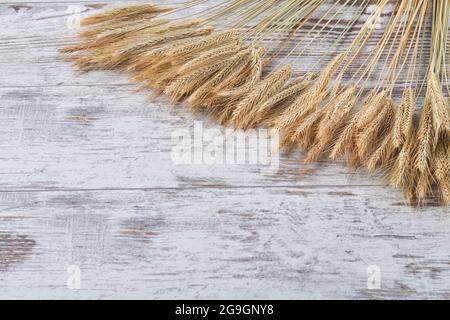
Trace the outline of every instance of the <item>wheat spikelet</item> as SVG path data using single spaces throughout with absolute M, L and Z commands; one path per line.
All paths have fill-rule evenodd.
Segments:
M 249 66 L 252 64 L 249 58 L 249 49 L 242 51 L 243 56 L 234 67 L 230 74 L 220 83 L 215 87 L 214 91 L 209 99 L 208 105 L 212 106 L 220 101 L 225 101 L 228 97 L 232 97 L 237 92 L 239 87 L 238 83 L 245 77 L 249 77 L 251 71 Z
M 180 39 L 167 43 L 163 43 L 153 48 L 149 48 L 141 55 L 139 57 L 136 62 L 128 67 L 128 71 L 139 73 L 145 73 L 147 77 L 151 75 L 152 72 L 156 73 L 164 71 L 168 71 L 168 66 L 172 65 L 179 67 L 196 58 L 196 55 L 206 51 L 212 48 L 217 48 L 218 44 L 212 40 L 217 39 L 217 36 L 211 40 L 206 40 L 212 37 L 208 35 L 206 36 L 198 36 L 191 38 Z M 223 46 L 231 42 L 238 42 L 237 37 L 232 38 L 226 35 L 222 35 L 223 40 L 221 45 Z M 199 43 L 208 44 L 205 46 L 197 45 Z M 233 33 L 228 33 L 228 35 L 235 35 L 234 31 Z
M 153 48 L 148 49 L 141 55 L 139 60 L 137 61 L 135 65 L 131 65 L 128 70 L 131 71 L 140 71 L 138 70 L 154 67 L 153 64 L 170 63 L 174 61 L 182 59 L 187 61 L 192 59 L 195 55 L 194 53 L 176 56 L 172 56 L 168 55 L 168 52 L 176 48 L 184 46 L 190 44 L 194 41 L 199 38 L 203 38 L 203 36 L 193 37 L 195 38 L 182 39 L 176 40 L 169 43 L 165 43 Z
M 383 91 L 378 94 L 371 92 L 361 108 L 354 116 L 352 120 L 348 123 L 341 136 L 339 136 L 335 145 L 331 153 L 332 158 L 336 157 L 341 152 L 347 151 L 348 157 L 348 165 L 353 167 L 358 165 L 362 159 L 361 155 L 365 156 L 364 153 L 368 150 L 367 146 L 364 146 L 365 141 L 362 134 L 373 120 L 379 116 L 380 111 L 383 107 L 386 100 L 386 92 Z
M 167 73 L 174 73 L 174 70 L 178 70 L 180 68 L 189 61 L 191 60 L 189 56 L 177 58 L 178 59 L 169 59 L 162 57 L 154 57 L 152 60 L 147 57 L 140 56 L 139 59 L 132 64 L 129 64 L 127 70 L 134 73 L 133 80 L 136 81 L 142 81 L 144 82 L 148 80 L 151 82 L 157 82 L 162 75 Z
M 347 120 L 348 115 L 354 107 L 356 103 L 356 98 L 353 98 L 357 87 L 351 86 L 337 97 L 332 99 L 337 101 L 331 104 L 333 107 L 329 109 L 327 107 L 323 116 L 318 125 L 317 133 L 315 139 L 315 143 L 309 152 L 305 160 L 305 163 L 311 163 L 317 160 L 321 154 L 327 151 L 331 148 L 336 134 L 344 125 Z
M 325 68 L 320 75 L 316 86 L 317 91 L 320 92 L 326 89 L 331 79 L 338 69 L 344 60 L 345 56 L 345 54 L 340 54 L 332 60 Z
M 173 81 L 165 88 L 164 92 L 167 96 L 171 97 L 172 101 L 179 101 L 186 96 L 193 92 L 203 81 L 228 64 L 230 60 L 223 60 L 199 69 L 193 72 Z
M 109 21 L 92 25 L 82 27 L 82 29 L 78 32 L 78 36 L 82 39 L 86 39 L 91 40 L 95 39 L 99 34 L 109 32 L 114 32 L 115 30 L 129 28 L 141 24 L 145 22 L 156 20 L 151 18 L 147 19 L 146 15 L 135 16 L 134 19 Z
M 448 203 L 448 171 L 446 166 L 448 161 L 448 142 L 450 138 L 450 119 L 448 102 L 444 99 L 436 70 L 429 72 L 425 102 L 422 111 L 417 132 L 414 159 L 415 170 L 413 174 L 417 177 L 417 185 L 415 194 L 416 200 L 418 205 L 423 205 L 427 197 L 433 193 L 434 184 L 436 184 L 440 194 L 442 203 Z
M 411 136 L 406 144 L 403 145 L 396 159 L 395 159 L 391 169 L 388 171 L 387 178 L 390 185 L 396 188 L 412 189 L 413 181 L 411 181 L 412 174 L 413 158 L 413 144 Z M 411 195 L 409 198 L 411 199 Z
M 369 158 L 366 163 L 367 169 L 371 172 L 376 170 L 378 166 L 382 166 L 389 162 L 393 154 L 397 150 L 393 146 L 393 138 L 392 132 L 387 135 L 381 144 L 376 150 Z
M 126 36 L 129 37 L 136 36 L 142 33 L 151 33 L 156 34 L 185 27 L 189 27 L 200 24 L 200 21 L 196 20 L 181 24 L 180 23 L 176 24 L 167 19 L 155 19 L 150 21 L 146 20 L 138 21 L 124 26 L 120 28 L 115 27 L 115 28 L 108 30 L 101 31 L 95 35 L 95 39 L 92 39 L 91 46 L 100 46 L 107 43 L 113 42 Z
M 182 40 L 192 40 L 192 37 L 200 37 L 212 33 L 212 28 L 208 26 L 199 26 L 191 22 L 185 23 L 180 23 L 175 24 L 171 23 L 160 27 L 160 32 L 151 29 L 147 30 L 142 30 L 134 34 L 123 37 L 117 41 L 109 43 L 105 47 L 117 54 L 124 53 L 143 48 L 147 48 L 145 54 L 172 44 L 186 43 Z
M 433 151 L 434 131 L 433 124 L 432 103 L 431 99 L 428 97 L 425 102 L 420 119 L 419 125 L 416 136 L 416 145 L 414 158 L 415 174 L 418 178 L 416 192 L 416 200 L 420 206 L 431 191 L 431 169 L 434 150 Z
M 95 47 L 100 47 L 116 41 L 120 41 L 123 37 L 128 36 L 135 35 L 139 32 L 152 30 L 164 32 L 164 25 L 174 24 L 170 19 L 154 19 L 157 14 L 139 14 L 123 20 L 110 20 L 97 24 L 86 26 L 79 32 L 78 36 L 82 40 L 81 44 L 61 49 L 60 52 L 71 52 L 89 49 Z
M 223 89 L 229 89 L 233 86 L 236 79 L 245 69 L 248 63 L 248 55 L 249 51 L 248 50 L 244 50 L 237 55 L 237 59 L 236 63 L 232 64 L 229 69 L 229 74 L 226 75 L 221 81 L 217 83 L 211 91 L 204 97 L 202 102 L 203 106 L 211 111 L 216 109 L 224 105 L 229 101 L 226 96 L 223 95 Z M 228 86 L 224 87 L 226 83 Z M 227 73 L 228 71 L 223 71 Z
M 323 99 L 327 96 L 327 92 L 317 95 L 316 103 L 308 104 L 308 103 L 312 98 L 314 96 L 315 90 L 314 86 L 309 88 L 305 91 L 281 114 L 274 124 L 274 127 L 281 130 L 290 131 L 289 129 L 296 126 L 303 119 L 309 114 L 314 111 Z
M 359 119 L 361 116 L 367 109 L 373 98 L 375 97 L 376 93 L 375 91 L 371 91 L 365 100 L 361 108 L 352 118 L 341 133 L 339 134 L 334 143 L 334 146 L 330 154 L 330 159 L 336 160 L 342 156 L 347 152 L 354 150 L 355 146 L 354 138 L 358 127 L 357 127 Z
M 318 124 L 321 120 L 327 110 L 326 106 L 325 108 L 319 109 L 313 112 L 304 119 L 297 129 L 289 138 L 293 144 L 297 144 L 300 148 L 305 149 L 309 148 L 314 141 L 315 136 L 317 129 Z M 331 104 L 328 106 L 332 108 Z
M 133 80 L 142 82 L 144 87 L 149 88 L 153 90 L 153 98 L 158 96 L 163 93 L 165 88 L 173 81 L 175 80 L 174 76 L 174 70 L 176 70 L 189 61 L 189 57 L 184 57 L 177 59 L 163 60 L 153 66 L 150 66 L 140 71 L 136 72 Z
M 433 137 L 434 133 L 433 129 L 432 108 L 432 104 L 430 100 L 431 99 L 427 99 L 424 107 L 421 114 L 417 136 L 417 148 L 415 158 L 415 163 L 417 167 L 420 172 L 425 172 L 429 170 L 429 163 L 431 158 Z
M 404 93 L 404 100 L 398 111 L 396 121 L 394 125 L 390 149 L 386 150 L 381 150 L 382 154 L 379 161 L 387 166 L 387 172 L 386 177 L 389 184 L 396 188 L 403 188 L 406 198 L 409 203 L 413 202 L 415 198 L 414 194 L 416 179 L 414 175 L 414 161 L 415 129 L 413 121 L 413 112 L 415 108 L 415 103 L 413 90 L 409 88 Z M 388 160 L 389 152 L 393 153 L 391 160 Z M 376 154 L 372 161 L 376 161 Z M 376 166 L 372 164 L 372 167 Z
M 450 167 L 450 142 L 448 142 L 447 145 L 446 155 L 447 157 L 447 164 L 443 166 L 447 168 L 447 177 L 443 177 L 443 180 L 445 184 L 449 189 L 450 185 L 450 172 L 448 171 Z M 447 197 L 448 198 L 444 198 L 444 203 L 445 203 L 449 200 L 447 200 L 450 196 L 449 192 L 447 192 Z M 448 188 L 447 191 L 449 191 Z M 445 197 L 445 195 L 443 196 Z
M 171 9 L 159 6 L 149 5 L 142 5 L 140 6 L 131 6 L 115 9 L 86 18 L 81 21 L 81 26 L 89 26 L 89 28 L 79 33 L 79 37 L 85 40 L 77 44 L 60 49 L 59 51 L 66 54 L 86 50 L 93 48 L 106 46 L 121 40 L 128 33 L 134 30 L 134 33 L 171 22 L 168 20 L 158 20 L 152 21 L 152 19 L 161 13 L 170 11 Z
M 395 110 L 394 105 L 391 99 L 385 99 L 382 103 L 381 109 L 379 113 L 367 126 L 358 136 L 356 146 L 358 151 L 358 155 L 360 159 L 366 159 L 370 154 L 381 142 L 389 131 L 393 123 L 393 120 L 395 116 Z
M 415 103 L 414 98 L 414 93 L 412 88 L 407 88 L 404 93 L 403 100 L 398 112 L 394 126 L 393 134 L 392 139 L 392 144 L 394 148 L 400 148 L 410 137 L 413 125 L 413 116 Z
M 200 27 L 202 28 L 193 27 L 184 29 L 178 30 L 168 32 L 162 35 L 149 34 L 133 41 L 125 47 L 121 47 L 116 49 L 115 53 L 117 56 L 130 55 L 142 49 L 146 49 L 151 48 L 159 44 L 164 43 L 169 43 L 173 41 L 195 37 L 207 35 L 214 31 L 212 27 Z
M 130 46 L 134 43 L 144 42 L 148 39 L 158 39 L 158 35 L 165 34 L 175 33 L 176 31 L 189 29 L 192 30 L 199 28 L 200 20 L 190 20 L 179 22 L 172 22 L 169 20 L 162 20 L 145 21 L 125 26 L 121 28 L 117 28 L 99 33 L 93 39 L 84 41 L 78 44 L 64 48 L 60 51 L 63 53 L 72 53 L 78 51 L 82 51 L 86 50 L 91 51 L 99 48 L 103 50 L 117 51 L 125 47 Z
M 239 128 L 248 128 L 252 123 L 254 117 L 254 113 L 257 112 L 258 104 L 263 103 L 271 96 L 279 92 L 280 90 L 292 75 L 292 67 L 288 65 L 278 70 L 273 71 L 268 77 L 260 82 L 255 88 L 248 92 L 246 96 L 236 107 L 230 120 L 232 124 Z
M 330 135 L 317 138 L 317 140 L 311 148 L 308 153 L 303 163 L 309 164 L 315 162 L 320 156 L 322 154 L 331 150 L 333 146 L 332 141 L 333 141 L 333 137 L 336 133 L 336 132 L 340 127 L 341 121 L 334 126 L 332 130 L 330 130 Z M 353 109 L 356 104 L 356 99 L 352 99 L 349 103 L 349 101 L 346 102 L 345 113 L 343 113 L 343 117 L 341 120 L 345 121 L 345 117 L 350 110 Z
M 362 129 L 369 125 L 380 113 L 386 105 L 387 93 L 386 91 L 382 91 L 375 95 L 373 97 L 365 106 L 364 110 L 362 109 L 357 115 L 357 128 Z
M 188 69 L 194 69 L 211 62 L 215 59 L 224 58 L 230 54 L 229 50 L 234 54 L 239 48 L 239 44 L 235 38 L 233 42 L 227 41 L 217 47 L 198 47 L 198 52 L 186 51 L 182 54 L 173 55 L 170 52 L 175 49 L 184 47 L 191 44 L 195 39 L 183 39 L 152 49 L 148 50 L 140 56 L 136 63 L 129 65 L 128 70 L 136 73 L 134 80 L 144 79 L 153 82 L 158 82 L 160 76 L 163 76 L 164 80 L 174 78 L 181 74 L 188 72 Z M 228 44 L 228 49 L 226 47 Z
M 151 27 L 152 25 L 156 26 L 171 22 L 169 19 L 155 18 L 154 14 L 149 15 L 143 14 L 144 15 L 134 16 L 133 19 L 108 21 L 101 23 L 93 25 L 86 26 L 81 29 L 78 34 L 79 38 L 89 40 L 93 40 L 98 39 L 109 34 L 119 33 L 121 31 L 130 29 L 141 26 L 147 24 Z
M 432 174 L 428 172 L 418 172 L 418 177 L 419 177 L 416 183 L 415 202 L 416 202 L 418 206 L 422 207 L 424 205 L 425 201 L 429 196 L 432 192 L 432 184 L 433 186 Z
M 139 5 L 126 6 L 112 9 L 99 13 L 93 15 L 83 19 L 80 25 L 84 26 L 118 20 L 126 20 L 133 19 L 133 17 L 145 14 L 156 15 L 163 13 L 168 12 L 173 10 L 173 8 L 150 4 L 145 4 Z
M 308 88 L 287 108 L 283 112 L 278 118 L 274 120 L 274 127 L 280 131 L 281 137 L 280 147 L 287 149 L 291 148 L 293 139 L 292 139 L 299 125 L 300 125 L 310 116 L 316 112 L 321 102 L 325 99 L 328 94 L 329 93 L 325 91 L 316 96 L 317 98 L 316 103 L 311 103 L 313 95 L 313 88 Z M 302 105 L 306 107 L 303 110 L 298 108 Z M 290 116 L 291 111 L 292 115 Z
M 240 49 L 240 45 L 237 43 L 233 43 L 209 50 L 199 55 L 197 58 L 193 59 L 185 64 L 180 68 L 176 72 L 178 76 L 182 76 L 183 74 L 187 74 L 192 72 L 197 69 L 202 68 L 218 61 L 219 60 L 227 58 L 237 53 Z
M 114 51 L 111 61 L 109 64 L 115 67 L 119 66 L 123 68 L 129 69 L 136 65 L 137 61 L 142 61 L 142 55 L 150 49 L 156 47 L 180 40 L 190 39 L 192 37 L 198 37 L 212 32 L 212 28 L 208 27 L 203 28 L 187 28 L 182 30 L 174 31 L 173 33 L 169 32 L 163 35 L 151 38 L 130 45 L 125 48 Z
M 352 120 L 344 129 L 343 131 L 337 138 L 333 148 L 330 153 L 330 157 L 332 160 L 336 160 L 343 156 L 345 153 L 351 151 L 353 148 L 354 143 L 353 142 L 354 136 L 354 132 L 356 128 L 356 121 Z
M 302 148 L 306 149 L 310 147 L 314 141 L 315 136 L 318 129 L 317 127 L 319 123 L 325 116 L 328 113 L 335 108 L 336 104 L 340 101 L 335 97 L 339 97 L 339 90 L 336 88 L 340 87 L 340 83 L 336 85 L 334 85 L 328 96 L 328 100 L 322 108 L 319 108 L 308 115 L 302 120 L 298 127 L 293 134 L 289 137 L 292 143 L 297 144 Z
M 359 165 L 365 156 L 366 157 L 369 150 L 369 146 L 364 139 L 364 135 L 369 137 L 374 133 L 368 134 L 367 129 L 373 121 L 375 125 L 371 127 L 375 130 L 377 124 L 380 123 L 380 118 L 381 111 L 385 105 L 387 94 L 384 90 L 378 93 L 371 92 L 366 99 L 363 105 L 360 109 L 347 124 L 343 131 L 338 137 L 330 154 L 331 158 L 337 158 L 347 152 L 348 157 L 347 160 L 349 166 L 353 167 Z
M 74 53 L 85 50 L 88 48 L 89 48 L 90 42 L 80 42 L 73 45 L 71 45 L 58 49 L 59 53 L 64 54 L 69 54 Z
M 448 102 L 444 99 L 438 75 L 440 72 L 439 62 L 440 58 L 435 55 L 437 51 L 433 51 L 432 66 L 428 75 L 427 89 L 425 99 L 420 118 L 415 143 L 413 159 L 414 166 L 410 180 L 415 184 L 415 188 L 413 200 L 421 207 L 424 203 L 428 196 L 432 195 L 434 190 L 437 188 L 443 204 L 448 205 L 449 201 L 449 189 L 448 178 L 449 174 L 448 167 L 449 160 L 448 145 L 450 138 L 450 118 Z M 434 50 L 438 50 L 438 46 L 436 41 Z M 408 191 L 412 189 L 412 186 L 407 186 Z M 449 18 L 443 17 L 444 21 Z
M 283 96 L 291 96 L 290 92 L 295 91 L 295 87 L 303 88 L 306 82 L 311 84 L 314 82 L 311 82 L 317 78 L 317 76 L 314 72 L 308 72 L 292 80 L 284 86 L 282 93 L 279 93 Z
M 223 72 L 225 69 L 225 74 L 218 69 L 219 72 L 210 79 L 205 81 L 207 83 L 215 83 L 227 76 L 226 71 L 236 60 L 235 54 L 240 50 L 239 44 L 235 43 L 231 43 L 222 47 L 212 49 L 205 52 L 197 58 L 190 61 L 178 68 L 174 68 L 173 72 L 169 71 L 165 74 L 165 79 L 173 79 L 176 83 L 180 79 L 189 79 L 189 75 L 196 74 L 196 70 L 206 70 L 209 66 L 213 66 L 219 63 Z M 202 87 L 200 83 L 198 88 L 194 88 L 192 95 Z M 194 96 L 190 101 L 191 105 L 198 96 Z M 173 96 L 174 99 L 178 99 L 182 96 L 177 95 Z M 238 59 L 241 55 L 237 55 Z M 186 91 L 182 94 L 185 95 Z M 178 87 L 180 84 L 176 84 Z M 190 93 L 193 90 L 189 90 Z
M 438 139 L 450 136 L 450 114 L 449 112 L 450 108 L 447 102 L 444 98 L 442 93 L 441 86 L 438 81 L 437 76 L 433 75 L 429 75 L 429 84 L 432 107 L 432 113 L 434 133 L 434 138 L 433 145 L 435 148 L 438 143 Z
M 200 59 L 195 56 L 215 48 L 222 47 L 230 43 L 239 43 L 235 30 L 226 32 L 204 36 L 199 36 L 187 39 L 182 39 L 166 43 L 153 49 L 148 50 L 140 56 L 136 63 L 132 64 L 128 67 L 128 71 L 137 72 L 134 78 L 135 80 L 142 79 L 150 79 L 153 73 L 165 73 L 170 74 L 170 70 L 175 73 L 180 69 L 181 65 L 185 64 L 196 59 L 198 64 Z
M 193 109 L 201 107 L 208 106 L 203 104 L 208 95 L 212 94 L 217 86 L 227 78 L 236 68 L 247 52 L 243 51 L 236 55 L 236 56 L 229 60 L 229 64 L 227 65 L 219 72 L 213 77 L 202 85 L 191 95 L 187 101 L 188 105 Z
M 316 110 L 316 109 L 328 94 L 325 90 L 332 77 L 344 59 L 344 55 L 341 54 L 326 66 L 313 86 L 298 97 L 296 101 L 281 114 L 274 124 L 275 128 L 283 132 L 285 142 L 289 141 L 290 137 L 296 130 L 296 124 L 300 123 L 307 115 Z
M 209 52 L 233 43 L 237 45 L 239 42 L 235 31 L 232 31 L 214 35 L 192 37 L 187 39 L 181 39 L 160 45 L 155 48 L 147 50 L 139 58 L 136 62 L 128 67 L 128 71 L 139 71 L 146 68 L 146 73 L 150 73 L 152 69 L 157 70 L 160 65 L 169 65 L 171 64 L 179 66 L 179 61 L 189 62 L 191 60 L 196 60 L 197 63 L 203 59 L 205 52 Z M 198 55 L 202 55 L 201 59 Z
M 239 60 L 239 57 L 234 57 L 230 59 L 228 64 L 224 66 L 224 68 L 215 75 L 211 79 L 207 81 L 202 85 L 191 95 L 187 101 L 187 103 L 191 108 L 195 109 L 201 107 L 210 106 L 207 104 L 203 105 L 203 101 L 210 95 L 214 92 L 216 86 L 220 83 L 232 72 Z
M 450 187 L 449 183 L 450 169 L 450 154 L 448 153 L 450 145 L 447 140 L 447 143 L 443 142 L 439 144 L 436 153 L 436 157 L 434 167 L 434 174 L 442 203 L 445 205 L 450 205 Z
M 346 117 L 350 113 L 354 106 L 356 102 L 354 96 L 356 92 L 356 86 L 351 86 L 346 89 L 339 95 L 335 97 L 335 93 L 332 92 L 332 99 L 336 101 L 333 108 L 327 111 L 324 116 L 319 125 L 317 137 L 320 139 L 332 139 L 332 133 L 336 131 Z
M 211 109 L 212 114 L 219 119 L 221 118 L 228 121 L 230 119 L 226 115 L 231 117 L 232 113 L 238 102 L 254 85 L 260 81 L 263 68 L 263 60 L 261 57 L 262 51 L 252 47 L 244 50 L 245 56 L 229 76 L 225 78 L 223 82 L 217 86 L 212 94 L 205 102 Z M 225 123 L 220 120 L 220 123 Z
M 190 43 L 187 43 L 181 46 L 173 47 L 163 53 L 168 56 L 175 56 L 184 55 L 205 50 L 206 49 L 219 45 L 224 44 L 231 42 L 237 42 L 238 40 L 237 31 L 233 29 L 228 31 L 220 32 L 216 32 L 210 35 L 196 39 L 191 39 Z M 151 55 L 151 53 L 148 54 Z
M 238 70 L 235 74 L 226 81 L 221 84 L 217 90 L 217 94 L 221 97 L 226 99 L 230 97 L 234 100 L 235 95 L 239 97 L 246 94 L 249 90 L 253 89 L 254 86 L 261 81 L 263 69 L 263 62 L 262 56 L 263 50 L 259 50 L 251 47 L 250 53 L 250 57 L 247 63 L 242 70 Z
M 224 125 L 228 124 L 239 101 L 246 95 L 249 90 L 261 80 L 261 78 L 263 67 L 262 50 L 251 48 L 250 52 L 250 56 L 248 61 L 243 68 L 239 68 L 222 83 L 215 91 L 215 97 L 208 103 L 215 105 L 211 109 L 211 113 L 216 120 L 221 124 Z
M 144 50 L 140 50 L 140 52 L 129 59 L 127 64 L 125 67 L 126 71 L 134 73 L 133 80 L 137 81 L 140 80 L 147 80 L 150 74 L 167 71 L 172 66 L 176 66 L 178 67 L 192 59 L 192 56 L 188 56 L 173 57 L 169 58 L 165 56 L 164 52 L 178 46 L 184 45 L 193 41 L 189 38 L 182 38 L 184 39 L 175 40 L 168 43 L 161 43 L 151 48 L 147 48 Z
M 105 69 L 124 68 L 138 64 L 142 56 L 146 51 L 163 46 L 175 41 L 187 39 L 208 34 L 212 32 L 212 28 L 208 27 L 197 28 L 196 26 L 184 29 L 172 31 L 162 34 L 141 34 L 123 38 L 117 41 L 108 43 L 98 47 L 90 48 L 84 51 L 80 56 L 75 59 L 74 63 L 80 70 Z
M 390 165 L 394 159 L 394 158 L 398 156 L 400 151 L 404 145 L 410 138 L 412 134 L 413 126 L 414 96 L 413 90 L 411 88 L 407 88 L 404 93 L 404 98 L 402 103 L 395 115 L 395 121 L 389 133 L 385 137 L 383 141 L 376 151 L 370 156 L 366 164 L 369 171 L 374 171 L 378 166 L 385 167 Z M 388 172 L 391 169 L 387 168 Z
M 98 50 L 93 50 L 89 53 L 80 55 L 74 59 L 73 63 L 76 68 L 83 71 L 88 71 L 98 69 L 106 69 L 110 66 L 112 61 L 111 59 L 112 55 L 111 52 L 105 50 L 97 49 Z
M 152 35 L 165 34 L 169 32 L 181 30 L 190 29 L 201 28 L 203 21 L 198 19 L 187 19 L 189 20 L 178 21 L 162 20 L 162 22 L 159 20 L 148 21 L 142 25 L 138 25 L 132 30 L 128 30 L 127 34 L 128 33 L 138 34 L 143 35 Z M 116 30 L 116 32 L 122 33 L 124 31 Z M 98 37 L 103 36 L 100 33 Z M 111 34 L 107 33 L 106 35 Z
M 192 73 L 199 69 L 203 69 L 221 60 L 226 59 L 231 56 L 239 50 L 238 44 L 232 44 L 210 50 L 204 53 L 198 58 L 194 59 L 190 59 L 190 56 L 168 57 L 161 60 L 153 66 L 151 66 L 137 73 L 134 79 L 140 79 L 144 81 L 145 85 L 151 88 L 157 89 L 157 94 L 160 91 L 171 82 L 179 78 L 183 78 L 184 76 Z
M 269 98 L 258 108 L 253 116 L 253 125 L 259 124 L 265 121 L 270 123 L 271 119 L 276 115 L 276 109 L 280 106 L 290 102 L 290 103 L 294 102 L 292 100 L 307 88 L 311 86 L 314 75 L 313 73 L 307 73 L 299 77 L 283 88 L 283 90 Z M 269 119 L 267 117 L 270 115 Z

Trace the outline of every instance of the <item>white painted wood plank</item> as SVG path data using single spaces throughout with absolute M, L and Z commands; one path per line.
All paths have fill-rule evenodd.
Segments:
M 440 209 L 431 209 L 425 214 L 412 214 L 407 207 L 395 204 L 395 196 L 384 193 L 382 187 L 348 188 L 317 188 L 312 190 L 297 188 L 211 188 L 193 190 L 176 188 L 144 191 L 17 192 L 1 193 L 2 203 L 0 221 L 0 247 L 18 262 L 7 262 L 6 271 L 0 272 L 0 297 L 59 298 L 218 298 L 450 298 L 448 284 L 450 259 L 447 247 L 450 235 L 448 219 Z M 76 264 L 81 268 L 81 289 L 73 292 L 67 288 L 67 266 Z M 367 290 L 367 268 L 374 264 L 381 268 L 381 290 Z
M 66 87 L 0 89 L 0 96 L 3 106 L 0 112 L 0 133 L 4 138 L 0 140 L 0 156 L 1 170 L 0 190 L 61 188 L 66 189 L 135 188 L 153 188 L 201 186 L 216 185 L 237 187 L 242 186 L 262 186 L 379 185 L 379 179 L 360 173 L 354 174 L 341 163 L 326 161 L 317 165 L 303 165 L 299 154 L 281 156 L 279 175 L 265 175 L 260 171 L 269 168 L 264 165 L 240 165 L 232 163 L 217 165 L 200 164 L 178 165 L 172 159 L 172 149 L 180 143 L 172 139 L 172 134 L 178 130 L 187 130 L 194 140 L 194 119 L 184 108 L 167 105 L 164 99 L 149 105 L 147 93 L 138 93 L 130 87 L 92 87 L 83 86 L 70 90 Z M 204 129 L 220 128 L 200 117 L 196 121 L 203 121 Z M 204 145 L 205 149 L 211 141 L 205 140 Z M 245 149 L 239 149 L 240 153 L 245 155 Z

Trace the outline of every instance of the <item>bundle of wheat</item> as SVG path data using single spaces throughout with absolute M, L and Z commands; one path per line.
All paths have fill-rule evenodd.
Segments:
M 409 204 L 425 205 L 430 197 L 437 194 L 443 206 L 450 204 L 450 107 L 443 88 L 448 90 L 446 60 L 450 11 L 450 0 L 419 0 L 405 1 L 383 0 L 351 0 L 337 1 L 315 0 L 229 0 L 215 1 L 214 9 L 181 18 L 172 18 L 172 12 L 201 6 L 210 0 L 191 0 L 176 8 L 148 4 L 122 7 L 97 14 L 84 19 L 79 43 L 60 50 L 72 57 L 80 70 L 115 69 L 132 73 L 133 80 L 152 90 L 154 96 L 164 94 L 174 102 L 183 102 L 194 112 L 205 112 L 221 124 L 245 130 L 259 126 L 264 126 L 279 130 L 282 136 L 281 147 L 290 149 L 298 147 L 307 151 L 305 162 L 310 163 L 324 156 L 334 159 L 345 157 L 351 167 L 364 167 L 371 171 L 380 171 L 390 185 L 403 190 Z M 324 66 L 319 74 L 312 72 L 315 66 L 300 74 L 284 61 L 307 55 L 317 55 L 317 63 Z M 333 45 L 323 54 L 314 54 L 314 44 L 333 37 Z M 423 102 L 419 119 L 415 121 L 416 100 Z M 342 53 L 332 56 L 346 41 L 350 43 Z M 424 52 L 424 44 L 429 41 L 432 52 Z M 378 39 L 374 47 L 367 50 L 370 42 Z M 279 54 L 292 44 L 287 55 Z M 403 85 L 403 94 L 394 91 Z M 398 96 L 403 96 L 401 103 L 397 104 Z M 358 27 L 357 22 L 362 20 L 364 25 Z

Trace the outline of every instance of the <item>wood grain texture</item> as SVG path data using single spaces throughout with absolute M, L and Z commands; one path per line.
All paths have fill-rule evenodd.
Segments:
M 263 175 L 259 165 L 175 165 L 171 159 L 171 151 L 174 145 L 170 135 L 177 129 L 190 129 L 195 119 L 181 107 L 170 106 L 164 98 L 150 104 L 147 92 L 137 92 L 126 76 L 107 72 L 96 72 L 80 75 L 57 55 L 57 48 L 73 41 L 73 32 L 67 29 L 68 5 L 78 5 L 89 11 L 117 1 L 16 1 L 0 3 L 0 219 L 0 298 L 170 298 L 285 298 L 344 298 L 357 299 L 380 298 L 450 298 L 450 226 L 447 209 L 436 207 L 418 210 L 404 206 L 401 194 L 381 185 L 379 178 L 356 172 L 351 172 L 340 162 L 325 162 L 312 166 L 300 165 L 301 155 L 282 156 L 279 175 Z M 81 269 L 81 289 L 72 291 L 67 286 L 67 267 L 75 264 Z M 381 269 L 381 290 L 369 290 L 367 286 L 367 268 L 373 264 Z

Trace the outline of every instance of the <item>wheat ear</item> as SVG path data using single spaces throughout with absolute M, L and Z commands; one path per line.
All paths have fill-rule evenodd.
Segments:
M 321 99 L 327 96 L 323 92 L 342 61 L 344 55 L 339 55 L 323 70 L 313 87 L 295 101 L 278 120 L 278 123 L 274 126 L 280 129 L 287 128 L 305 116 L 309 111 L 314 110 L 316 106 L 320 103 Z M 313 103 L 307 103 L 312 101 L 313 99 Z
M 434 167 L 434 174 L 439 192 L 441 200 L 444 205 L 450 205 L 450 186 L 449 182 L 450 170 L 450 162 L 449 145 L 450 147 L 449 141 L 444 141 L 438 145 L 436 152 L 436 157 Z
M 416 136 L 416 143 L 414 159 L 415 171 L 415 175 L 419 178 L 417 179 L 416 196 L 419 204 L 421 204 L 428 195 L 431 190 L 431 169 L 433 158 L 433 149 L 432 145 L 434 140 L 433 115 L 431 98 L 427 96 L 421 115 L 419 125 Z
M 398 112 L 396 114 L 394 123 L 389 133 L 388 133 L 379 147 L 368 160 L 366 165 L 369 171 L 373 171 L 380 167 L 385 167 L 392 164 L 392 160 L 396 157 L 403 146 L 410 138 L 412 133 L 414 105 L 414 93 L 412 88 L 407 88 L 404 93 L 403 101 L 399 108 Z M 385 170 L 389 171 L 389 167 Z
M 352 151 L 355 147 L 355 134 L 360 116 L 366 111 L 369 105 L 376 94 L 376 93 L 373 89 L 366 98 L 362 106 L 359 111 L 355 114 L 345 127 L 341 133 L 337 136 L 334 142 L 334 146 L 330 154 L 330 159 L 336 160 L 341 157 L 348 152 Z
M 370 157 L 371 153 L 378 148 L 381 143 L 386 135 L 391 129 L 395 115 L 395 109 L 394 104 L 392 100 L 387 98 L 383 102 L 378 114 L 373 119 L 363 130 L 361 130 L 357 138 L 356 145 L 357 152 L 360 159 L 367 160 L 368 157 Z
M 157 5 L 149 4 L 145 4 L 141 5 L 131 5 L 110 9 L 93 15 L 83 19 L 82 18 L 81 25 L 85 26 L 119 20 L 128 20 L 133 18 L 133 17 L 145 14 L 155 15 L 167 12 L 172 11 L 174 8 Z
M 219 72 L 213 77 L 207 81 L 202 85 L 191 95 L 187 101 L 188 105 L 193 109 L 207 107 L 208 105 L 206 101 L 209 95 L 213 94 L 219 84 L 226 80 L 233 72 L 247 53 L 244 51 L 242 51 L 236 55 L 236 56 L 229 60 L 229 64 L 227 65 Z
M 354 97 L 356 90 L 356 86 L 350 86 L 334 99 L 331 104 L 333 107 L 329 108 L 325 108 L 325 112 L 317 127 L 317 132 L 315 138 L 315 142 L 308 154 L 305 160 L 305 163 L 311 163 L 317 160 L 321 154 L 330 150 L 336 134 L 344 125 L 348 119 L 349 114 L 356 104 L 356 98 Z
M 212 111 L 212 113 L 218 122 L 223 125 L 227 125 L 229 122 L 238 103 L 261 79 L 263 68 L 262 50 L 252 48 L 248 62 L 242 70 L 237 70 L 240 72 L 234 75 L 236 77 L 229 77 L 215 92 L 216 107 Z
M 227 60 L 218 61 L 214 63 L 198 69 L 189 74 L 177 79 L 172 82 L 164 89 L 164 93 L 171 98 L 173 102 L 179 101 L 188 96 L 203 82 L 225 66 L 230 62 L 230 59 L 225 59 Z
M 333 159 L 347 152 L 348 157 L 348 164 L 351 166 L 355 166 L 359 165 L 362 159 L 360 155 L 365 156 L 368 148 L 364 145 L 365 141 L 360 137 L 370 123 L 379 116 L 380 111 L 383 107 L 386 100 L 387 93 L 383 91 L 377 94 L 373 92 L 370 93 L 359 111 L 352 118 L 339 136 L 330 154 Z
M 257 109 L 253 116 L 252 125 L 257 125 L 265 122 L 269 125 L 284 108 L 288 105 L 293 102 L 293 98 L 294 99 L 306 89 L 312 85 L 315 75 L 312 73 L 307 73 L 299 77 L 290 83 L 281 90 L 281 92 L 275 94 L 270 97 L 262 104 Z

